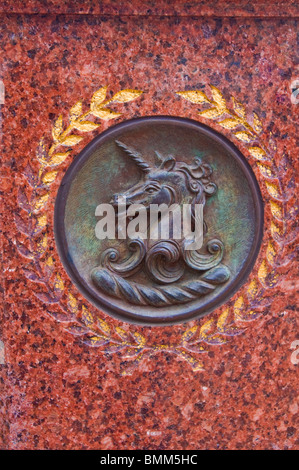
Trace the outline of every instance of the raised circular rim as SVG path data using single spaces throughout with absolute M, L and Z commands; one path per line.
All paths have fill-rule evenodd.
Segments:
M 264 212 L 262 195 L 254 172 L 244 156 L 235 145 L 224 136 L 208 126 L 191 119 L 166 115 L 162 116 L 149 116 L 131 119 L 115 125 L 109 128 L 93 139 L 78 155 L 68 168 L 61 182 L 56 198 L 54 212 L 54 233 L 57 250 L 63 265 L 71 280 L 86 299 L 90 301 L 93 305 L 119 320 L 131 323 L 152 326 L 164 326 L 187 322 L 205 316 L 224 304 L 235 294 L 246 281 L 253 268 L 261 246 L 263 236 Z M 107 138 L 120 130 L 134 126 L 141 122 L 152 122 L 185 124 L 197 129 L 224 147 L 238 163 L 246 176 L 252 195 L 255 208 L 257 228 L 250 252 L 245 263 L 239 274 L 232 283 L 230 288 L 217 296 L 210 302 L 208 308 L 198 307 L 186 313 L 178 314 L 174 317 L 162 318 L 151 318 L 135 314 L 117 306 L 103 298 L 95 296 L 90 290 L 87 283 L 82 278 L 68 256 L 67 242 L 64 223 L 65 209 L 68 192 L 74 177 L 99 145 Z

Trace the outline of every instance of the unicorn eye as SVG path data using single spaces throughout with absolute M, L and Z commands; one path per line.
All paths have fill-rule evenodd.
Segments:
M 149 193 L 151 194 L 157 191 L 157 189 L 153 187 L 149 187 L 146 189 L 147 193 Z

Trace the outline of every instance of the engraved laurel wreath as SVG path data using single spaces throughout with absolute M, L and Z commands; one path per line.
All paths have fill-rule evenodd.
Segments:
M 42 304 L 57 306 L 57 312 L 48 311 L 49 315 L 62 324 L 65 329 L 74 335 L 78 335 L 81 341 L 87 345 L 99 348 L 103 353 L 110 354 L 122 351 L 122 357 L 127 358 L 122 374 L 130 374 L 143 359 L 161 351 L 167 351 L 175 354 L 186 361 L 194 371 L 203 370 L 203 363 L 198 359 L 199 355 L 209 350 L 209 346 L 220 345 L 227 342 L 228 337 L 243 333 L 248 322 L 257 319 L 265 308 L 271 304 L 269 290 L 279 281 L 278 267 L 284 267 L 290 262 L 292 255 L 285 256 L 285 248 L 292 240 L 295 234 L 286 231 L 286 198 L 281 185 L 281 173 L 289 171 L 282 158 L 279 168 L 274 159 L 276 148 L 271 135 L 268 145 L 264 141 L 262 124 L 257 115 L 248 116 L 245 107 L 233 98 L 226 100 L 221 92 L 214 86 L 210 85 L 208 96 L 201 90 L 177 92 L 180 97 L 197 105 L 204 105 L 205 109 L 199 113 L 200 118 L 214 120 L 218 125 L 231 131 L 234 138 L 240 141 L 253 164 L 254 171 L 259 172 L 268 196 L 265 202 L 269 207 L 271 222 L 269 239 L 263 242 L 267 244 L 265 256 L 251 274 L 248 282 L 226 307 L 222 308 L 218 318 L 202 319 L 193 326 L 183 332 L 178 342 L 174 344 L 154 344 L 131 326 L 127 330 L 109 325 L 102 317 L 100 313 L 77 298 L 77 292 L 73 285 L 66 287 L 57 271 L 54 259 L 49 250 L 47 234 L 48 220 L 46 208 L 52 197 L 51 185 L 55 182 L 60 167 L 70 155 L 73 148 L 84 138 L 82 134 L 96 130 L 99 126 L 95 119 L 108 120 L 117 118 L 122 115 L 111 110 L 107 106 L 114 103 L 127 103 L 139 97 L 143 91 L 126 89 L 115 93 L 111 99 L 107 99 L 107 87 L 100 88 L 92 97 L 89 109 L 84 113 L 82 101 L 78 101 L 69 111 L 69 124 L 64 128 L 63 116 L 59 116 L 52 129 L 53 142 L 49 149 L 45 148 L 44 139 L 40 141 L 36 155 L 38 168 L 36 172 L 29 163 L 23 172 L 27 184 L 18 191 L 19 212 L 15 214 L 15 221 L 19 234 L 15 244 L 19 253 L 29 261 L 23 271 L 27 279 L 36 285 L 34 294 Z

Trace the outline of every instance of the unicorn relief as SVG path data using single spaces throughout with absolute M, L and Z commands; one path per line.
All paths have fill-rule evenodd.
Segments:
M 138 238 L 124 241 L 127 245 L 127 256 L 121 256 L 119 250 L 115 248 L 108 248 L 101 254 L 99 266 L 94 268 L 91 273 L 91 279 L 96 287 L 107 294 L 137 305 L 150 305 L 158 307 L 189 302 L 201 296 L 207 295 L 220 285 L 228 281 L 230 274 L 229 269 L 221 263 L 224 253 L 223 243 L 217 239 L 209 240 L 203 248 L 191 250 L 187 247 L 188 240 L 182 235 L 179 239 L 172 237 L 174 228 L 173 218 L 170 218 L 169 238 L 156 240 Z M 111 202 L 115 207 L 120 197 L 125 199 L 127 208 L 134 204 L 142 204 L 148 212 L 152 204 L 171 206 L 175 203 L 181 207 L 187 204 L 191 212 L 190 217 L 194 229 L 197 215 L 196 206 L 200 204 L 204 207 L 207 198 L 213 196 L 217 190 L 216 184 L 211 180 L 212 170 L 210 165 L 202 162 L 199 158 L 195 158 L 194 163 L 190 165 L 176 160 L 172 155 L 163 159 L 157 151 L 156 154 L 160 161 L 156 167 L 151 167 L 138 152 L 117 140 L 116 145 L 124 151 L 135 163 L 140 170 L 142 175 L 141 181 L 122 193 L 113 195 Z M 151 281 L 151 287 L 126 279 L 138 273 L 142 268 Z M 185 271 L 197 273 L 195 280 L 184 280 Z M 203 220 L 204 236 L 208 234 L 208 227 Z M 150 217 L 148 217 L 148 225 L 150 225 Z

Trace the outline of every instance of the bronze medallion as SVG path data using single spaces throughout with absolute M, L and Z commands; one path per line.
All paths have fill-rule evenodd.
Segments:
M 228 300 L 246 280 L 254 264 L 261 244 L 263 225 L 263 207 L 261 195 L 254 173 L 244 157 L 232 143 L 209 127 L 187 119 L 163 116 L 134 119 L 114 126 L 94 139 L 80 154 L 68 169 L 59 189 L 55 209 L 55 237 L 61 259 L 69 275 L 83 295 L 99 308 L 123 321 L 153 325 L 162 325 L 183 322 L 206 315 Z M 127 229 L 133 218 L 129 211 L 138 204 L 145 210 L 147 234 L 153 225 L 149 209 L 156 205 L 190 207 L 190 222 L 194 228 L 198 217 L 197 207 L 203 207 L 203 242 L 201 248 L 189 249 L 190 242 L 182 229 L 179 236 L 175 236 L 175 228 L 171 227 L 167 238 L 127 237 Z M 118 228 L 113 239 L 98 239 L 96 227 L 100 219 L 96 208 L 102 204 L 108 204 L 115 209 L 115 224 L 123 216 L 119 204 L 120 199 L 125 201 L 123 225 L 124 233 Z M 161 225 L 160 218 L 154 222 Z

